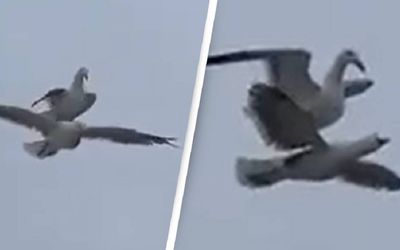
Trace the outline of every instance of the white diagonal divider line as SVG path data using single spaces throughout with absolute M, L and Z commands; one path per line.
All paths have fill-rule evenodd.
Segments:
M 170 223 L 169 231 L 166 246 L 166 250 L 174 250 L 176 239 L 182 204 L 186 181 L 189 165 L 196 125 L 202 90 L 208 55 L 212 34 L 217 5 L 217 0 L 209 0 L 209 4 L 205 26 L 204 30 L 198 67 L 197 70 L 197 74 L 192 99 L 191 109 L 187 128 L 184 147 L 181 162 L 173 208 Z

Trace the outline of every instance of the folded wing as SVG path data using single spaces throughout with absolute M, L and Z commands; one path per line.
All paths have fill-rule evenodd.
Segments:
M 251 118 L 267 145 L 274 144 L 279 148 L 284 149 L 292 149 L 302 147 L 309 145 L 322 148 L 327 146 L 325 142 L 318 132 L 312 115 L 298 107 L 287 95 L 276 88 L 260 83 L 252 85 L 248 92 L 248 98 L 247 115 Z

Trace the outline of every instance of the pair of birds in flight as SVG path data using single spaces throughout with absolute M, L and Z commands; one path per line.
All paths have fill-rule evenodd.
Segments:
M 32 107 L 43 101 L 47 102 L 49 106 L 48 110 L 39 113 L 23 108 L 7 105 L 0 105 L 0 117 L 11 122 L 39 131 L 42 135 L 44 139 L 34 142 L 24 143 L 24 149 L 30 154 L 40 159 L 55 155 L 60 149 L 74 149 L 79 145 L 82 138 L 89 139 L 103 139 L 124 144 L 139 144 L 143 145 L 166 144 L 175 147 L 173 143 L 176 139 L 172 137 L 164 137 L 146 133 L 140 132 L 134 129 L 111 126 L 99 127 L 101 126 L 87 126 L 83 123 L 74 119 L 84 113 L 92 107 L 96 101 L 96 93 L 86 92 L 84 85 L 88 78 L 89 72 L 87 68 L 83 67 L 76 72 L 73 81 L 69 89 L 60 88 L 56 88 L 49 91 L 41 98 L 32 103 Z
M 344 74 L 348 65 L 355 65 L 360 71 L 365 72 L 366 68 L 359 56 L 355 51 L 347 49 L 338 54 L 321 85 L 316 83 L 309 74 L 309 68 L 311 60 L 311 53 L 304 49 L 269 49 L 261 50 L 240 51 L 214 55 L 209 56 L 207 66 L 213 66 L 231 63 L 259 60 L 265 63 L 269 78 L 268 84 L 260 82 L 254 83 L 248 90 L 247 104 L 244 108 L 245 115 L 251 119 L 266 145 L 274 145 L 277 149 L 290 151 L 289 155 L 284 157 L 275 157 L 268 159 L 251 159 L 244 157 L 239 157 L 236 162 L 236 176 L 240 184 L 252 188 L 271 186 L 285 180 L 323 181 L 337 179 L 360 186 L 391 191 L 400 190 L 400 179 L 397 174 L 381 164 L 366 160 L 361 158 L 376 151 L 389 142 L 389 138 L 382 137 L 375 133 L 356 140 L 338 143 L 329 143 L 322 138 L 318 131 L 333 124 L 341 118 L 345 111 L 345 99 L 355 96 L 364 92 L 373 85 L 373 81 L 366 78 L 344 80 Z

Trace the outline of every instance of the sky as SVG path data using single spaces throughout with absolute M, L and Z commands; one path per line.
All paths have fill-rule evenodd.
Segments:
M 88 89 L 97 93 L 97 101 L 91 109 L 78 119 L 90 125 L 117 125 L 135 128 L 141 131 L 166 136 L 178 136 L 178 144 L 183 145 L 188 119 L 207 10 L 208 1 L 163 0 L 137 1 L 120 0 L 112 1 L 59 1 L 41 0 L 37 1 L 3 0 L 0 5 L 0 103 L 29 108 L 31 103 L 51 88 L 69 86 L 77 69 L 85 65 L 90 71 Z M 92 250 L 111 249 L 164 249 L 166 241 L 176 186 L 182 150 L 167 147 L 123 146 L 101 141 L 83 141 L 75 151 L 62 151 L 55 157 L 40 161 L 23 152 L 22 143 L 40 137 L 35 132 L 0 121 L 1 140 L 0 145 L 0 172 L 0 249 L 30 249 L 34 250 L 59 249 Z
M 265 147 L 252 123 L 243 116 L 242 109 L 246 99 L 246 91 L 251 81 L 267 79 L 260 63 L 249 63 L 207 68 L 182 209 L 176 246 L 176 250 L 219 249 L 279 249 L 283 250 L 352 249 L 388 249 L 398 246 L 400 242 L 398 235 L 400 197 L 398 193 L 377 192 L 333 181 L 322 183 L 287 182 L 268 189 L 250 190 L 239 185 L 234 176 L 234 163 L 237 156 L 266 158 L 275 155 L 272 150 Z M 261 0 L 253 1 L 232 0 L 218 2 L 210 53 L 220 53 L 239 49 L 260 48 L 304 47 L 313 53 L 311 73 L 316 81 L 320 81 L 338 53 L 345 48 L 354 48 L 369 68 L 366 76 L 374 79 L 376 84 L 363 95 L 348 101 L 348 108 L 344 117 L 337 123 L 322 132 L 327 141 L 351 140 L 375 132 L 391 137 L 392 142 L 370 158 L 379 162 L 400 173 L 397 157 L 400 146 L 399 115 L 394 112 L 399 104 L 399 89 L 397 80 L 400 37 L 397 31 L 399 4 L 394 1 L 361 1 L 349 0 L 323 1 L 319 0 L 301 1 L 269 1 Z M 356 70 L 350 68 L 347 77 L 361 76 Z

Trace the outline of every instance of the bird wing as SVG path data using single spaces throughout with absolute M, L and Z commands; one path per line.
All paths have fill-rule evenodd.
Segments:
M 85 101 L 84 105 L 81 106 L 80 109 L 76 110 L 78 111 L 72 115 L 72 119 L 70 120 L 74 120 L 77 117 L 81 115 L 90 109 L 94 104 L 95 103 L 97 98 L 95 93 L 85 93 L 85 98 L 84 103 Z
M 357 79 L 345 80 L 343 82 L 344 87 L 345 85 L 344 92 L 344 96 L 347 98 L 353 97 L 363 93 L 370 88 L 373 84 L 373 80 L 366 78 L 359 78 L 361 79 Z
M 312 115 L 308 112 L 300 108 L 284 93 L 278 89 L 262 83 L 256 83 L 248 91 L 248 103 L 246 108 L 248 117 L 254 122 L 264 141 L 268 145 L 273 144 L 277 147 L 283 149 L 291 149 L 303 147 L 308 145 L 319 148 L 324 148 L 328 146 L 319 134 Z
M 265 62 L 270 81 L 275 86 L 288 95 L 299 104 L 301 105 L 305 102 L 309 102 L 310 99 L 315 97 L 320 92 L 320 86 L 314 82 L 309 74 L 309 69 L 311 58 L 311 54 L 309 51 L 302 49 L 263 49 L 258 50 L 254 50 L 240 51 L 209 56 L 208 59 L 207 65 L 216 65 L 237 62 L 241 62 L 253 60 L 261 60 Z
M 57 126 L 57 122 L 42 115 L 33 112 L 29 110 L 13 106 L 0 105 L 0 117 L 11 122 L 27 127 L 32 129 L 33 128 L 39 131 L 45 135 L 49 133 L 53 128 Z
M 37 100 L 32 103 L 31 107 L 33 107 L 37 105 L 39 103 L 44 100 L 48 100 L 47 101 L 50 107 L 56 106 L 59 101 L 60 101 L 62 96 L 67 92 L 67 90 L 63 88 L 56 88 L 49 90 L 46 94 Z
M 145 133 L 139 132 L 137 130 L 117 127 L 87 127 L 82 133 L 82 137 L 90 139 L 104 139 L 112 141 L 117 143 L 128 144 L 139 144 L 146 145 L 163 144 L 167 144 L 171 146 L 176 147 L 177 146 L 171 142 L 176 140 L 176 138 L 168 137 L 163 137 Z
M 390 191 L 400 190 L 400 179 L 398 175 L 384 166 L 373 162 L 367 161 L 352 161 L 345 164 L 341 170 L 340 176 L 342 180 L 351 183 L 361 186 L 374 188 L 375 189 L 386 189 Z

